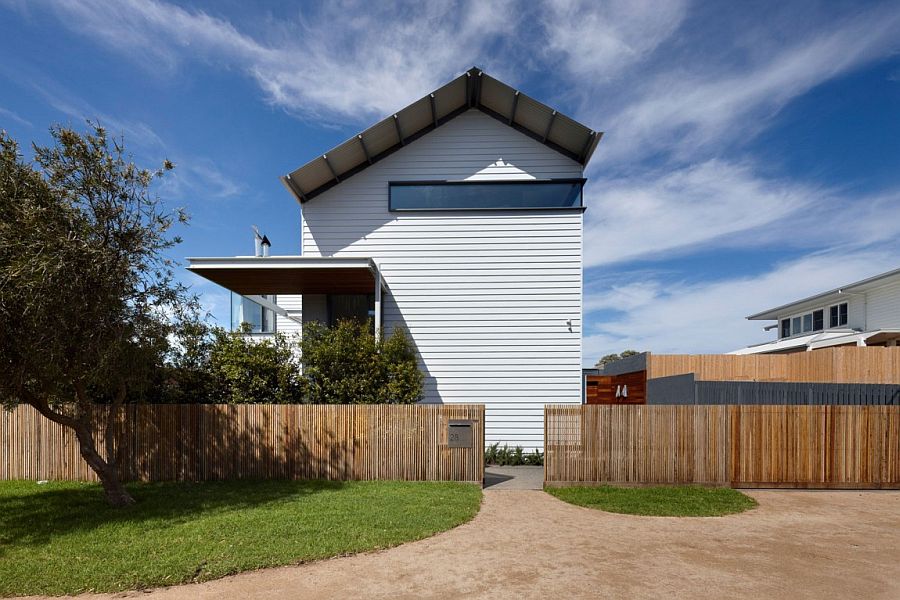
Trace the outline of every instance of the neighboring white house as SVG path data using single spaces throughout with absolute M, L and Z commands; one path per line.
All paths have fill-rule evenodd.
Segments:
M 265 306 L 276 314 L 278 331 L 301 332 L 304 321 L 332 322 L 344 316 L 371 316 L 389 332 L 397 325 L 408 331 L 416 347 L 425 377 L 424 403 L 482 403 L 486 405 L 486 441 L 540 449 L 543 445 L 543 406 L 547 403 L 582 403 L 582 302 L 583 172 L 602 135 L 589 129 L 475 68 L 282 178 L 283 182 L 302 205 L 302 256 L 190 258 L 191 270 Z
M 765 330 L 776 329 L 778 333 L 777 341 L 751 346 L 730 354 L 780 353 L 814 350 L 821 348 L 846 345 L 867 346 L 900 346 L 900 268 L 876 276 L 749 316 L 750 320 L 775 320 L 774 324 L 766 326 Z

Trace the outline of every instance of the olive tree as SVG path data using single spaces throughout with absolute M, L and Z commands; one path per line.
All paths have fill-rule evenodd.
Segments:
M 197 302 L 173 277 L 173 263 L 164 254 L 181 240 L 171 234 L 172 226 L 187 219 L 181 210 L 167 210 L 153 191 L 153 182 L 174 166 L 167 161 L 155 171 L 135 167 L 119 139 L 111 139 L 99 124 L 91 123 L 84 135 L 68 127 L 51 127 L 52 145 L 33 145 L 34 159 L 26 162 L 14 140 L 0 131 L 0 373 L 0 400 L 6 408 L 25 403 L 52 421 L 73 430 L 85 461 L 100 479 L 110 505 L 121 506 L 134 502 L 119 480 L 116 436 L 122 404 L 146 384 L 153 368 L 160 364 L 178 317 L 190 314 Z M 98 448 L 101 427 L 105 444 Z

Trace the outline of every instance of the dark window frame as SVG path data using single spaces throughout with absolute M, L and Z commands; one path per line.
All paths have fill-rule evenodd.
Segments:
M 812 312 L 813 327 L 813 331 L 820 331 L 824 330 L 824 309 L 819 309 Z
M 829 306 L 829 319 L 830 327 L 834 328 L 848 325 L 849 319 L 849 301 L 836 304 Z
M 791 336 L 791 318 L 785 318 L 780 321 L 780 328 L 781 338 L 787 338 Z
M 584 178 L 554 178 L 552 179 L 501 180 L 471 180 L 463 181 L 429 180 L 413 181 L 405 180 L 388 182 L 388 207 L 390 212 L 444 212 L 467 211 L 557 211 L 562 210 L 585 211 L 583 188 L 588 179 Z M 579 195 L 579 202 L 578 206 L 556 207 L 476 207 L 422 208 L 394 208 L 393 203 L 393 196 L 392 192 L 394 187 L 417 186 L 469 186 L 516 185 L 535 185 L 538 184 L 580 184 Z

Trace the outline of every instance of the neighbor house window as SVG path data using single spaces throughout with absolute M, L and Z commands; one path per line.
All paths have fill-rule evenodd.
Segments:
M 830 327 L 838 327 L 847 325 L 848 321 L 848 303 L 843 303 L 830 307 Z
M 393 211 L 432 210 L 524 209 L 581 208 L 584 179 L 555 179 L 551 180 L 428 182 L 390 182 L 389 187 L 389 209 Z
M 276 329 L 276 316 L 274 312 L 239 294 L 231 293 L 231 331 L 241 331 L 247 324 L 250 333 L 274 333 Z M 276 295 L 262 295 L 261 297 L 275 303 Z
M 786 319 L 781 320 L 781 337 L 788 337 L 792 335 L 817 331 L 822 331 L 824 328 L 825 312 L 823 308 L 806 314 Z

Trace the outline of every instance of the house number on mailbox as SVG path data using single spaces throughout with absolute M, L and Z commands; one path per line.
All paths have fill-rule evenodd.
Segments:
M 448 427 L 448 446 L 452 448 L 471 448 L 473 444 L 472 421 L 468 420 L 450 420 Z

